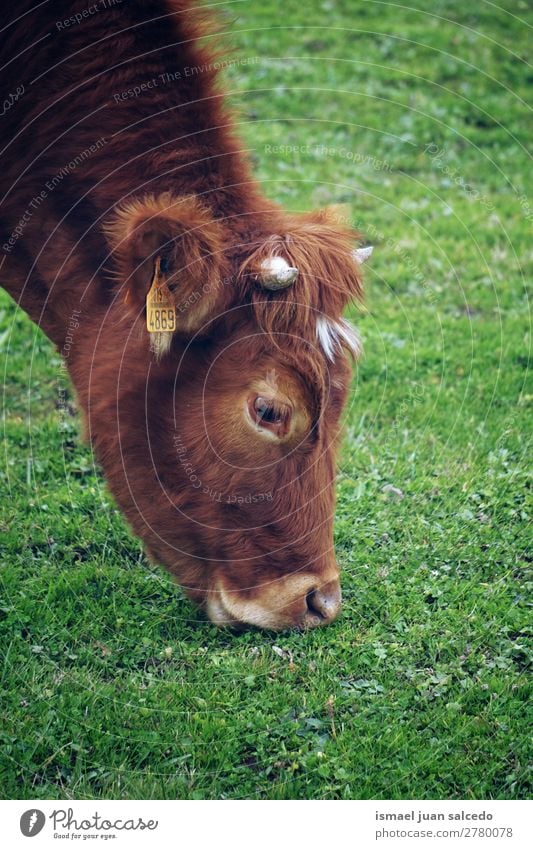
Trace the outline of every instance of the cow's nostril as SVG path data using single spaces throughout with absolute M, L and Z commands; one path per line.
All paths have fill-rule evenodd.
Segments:
M 320 589 L 315 589 L 309 592 L 306 597 L 307 611 L 322 622 L 331 622 L 336 616 L 340 607 L 340 590 L 337 580 Z
M 321 600 L 317 590 L 313 590 L 307 594 L 306 599 L 307 608 L 310 613 L 322 619 L 326 618 L 321 604 Z

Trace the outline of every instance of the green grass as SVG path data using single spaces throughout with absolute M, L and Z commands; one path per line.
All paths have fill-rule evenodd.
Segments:
M 307 634 L 224 633 L 203 622 L 163 570 L 149 568 L 109 496 L 78 433 L 77 418 L 58 414 L 59 361 L 51 346 L 4 294 L 0 301 L 5 372 L 2 489 L 1 633 L 3 649 L 0 785 L 5 798 L 519 798 L 529 794 L 527 705 L 528 623 L 527 425 L 533 393 L 527 385 L 530 324 L 525 283 L 531 256 L 528 178 L 525 56 L 531 39 L 523 22 L 528 3 L 508 0 L 499 5 L 448 0 L 430 4 L 431 13 L 373 0 L 327 0 L 308 5 L 295 0 L 277 1 L 224 4 L 237 58 L 259 58 L 226 71 L 242 121 L 241 133 L 267 193 L 295 211 L 332 202 L 349 202 L 355 224 L 378 245 L 367 275 L 367 311 L 353 311 L 367 351 L 354 379 L 340 469 L 335 537 L 343 572 L 344 612 L 332 627 Z M 272 153 L 275 145 L 299 146 L 297 153 Z

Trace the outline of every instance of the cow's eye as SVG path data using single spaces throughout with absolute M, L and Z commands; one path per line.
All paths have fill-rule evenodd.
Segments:
M 261 395 L 257 395 L 249 400 L 248 407 L 250 416 L 254 424 L 281 437 L 287 433 L 290 424 L 291 412 L 288 406 L 274 399 L 266 397 Z
M 261 422 L 274 424 L 282 420 L 281 412 L 277 409 L 273 402 L 268 400 L 261 396 L 259 396 L 255 399 L 254 408 L 257 419 Z

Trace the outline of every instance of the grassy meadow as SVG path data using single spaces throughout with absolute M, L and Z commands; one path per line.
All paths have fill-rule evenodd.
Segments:
M 114 505 L 83 441 L 75 408 L 58 402 L 66 384 L 55 349 L 3 292 L 0 296 L 3 438 L 0 472 L 0 659 L 0 785 L 2 798 L 468 798 L 520 799 L 531 793 L 527 706 L 530 661 L 528 443 L 533 388 L 528 383 L 530 320 L 526 284 L 532 256 L 527 94 L 528 2 L 505 0 L 498 4 L 438 0 L 418 10 L 376 0 L 249 1 L 222 4 L 223 28 L 234 51 L 224 77 L 239 115 L 240 133 L 267 194 L 295 211 L 340 202 L 376 249 L 366 273 L 366 305 L 350 312 L 363 337 L 365 353 L 354 376 L 339 470 L 335 539 L 343 574 L 344 609 L 334 625 L 305 634 L 224 633 L 202 619 L 164 570 L 150 567 Z

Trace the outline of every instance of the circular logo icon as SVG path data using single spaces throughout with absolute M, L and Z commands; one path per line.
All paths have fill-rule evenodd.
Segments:
M 33 837 L 40 833 L 45 824 L 46 818 L 43 812 L 37 809 L 30 809 L 23 813 L 20 819 L 20 828 L 23 835 L 27 837 Z

